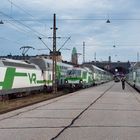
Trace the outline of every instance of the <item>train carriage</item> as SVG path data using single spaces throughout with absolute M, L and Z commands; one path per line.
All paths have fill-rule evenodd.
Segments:
M 134 87 L 138 90 L 140 91 L 140 62 L 137 63 L 131 68 L 129 73 L 127 74 L 126 79 L 129 84 Z
M 58 62 L 57 65 L 57 72 L 58 86 L 60 88 L 64 88 L 65 80 L 65 79 L 67 72 L 68 69 L 74 67 L 72 65 L 61 62 Z
M 42 90 L 44 85 L 43 74 L 40 70 L 38 66 L 33 64 L 30 64 L 26 62 L 17 60 L 5 59 L 0 59 L 0 95 L 4 95 L 9 94 L 20 92 L 20 93 L 25 92 L 27 92 L 33 90 Z
M 43 79 L 45 82 L 45 84 L 44 85 L 46 90 L 48 91 L 52 91 L 52 60 L 48 59 L 47 58 L 47 62 L 44 58 L 32 58 L 28 61 L 36 65 L 40 68 L 40 72 L 41 70 L 43 74 Z
M 84 64 L 83 66 L 87 67 L 91 70 L 93 75 L 93 79 L 94 85 L 96 85 L 107 82 L 111 80 L 112 80 L 112 76 L 111 73 L 108 72 L 94 65 Z
M 140 92 L 140 67 L 139 67 L 136 72 L 136 77 L 135 86 Z
M 136 71 L 132 70 L 134 71 L 130 71 L 127 75 L 126 78 L 128 83 L 132 86 L 135 86 L 136 76 Z
M 93 85 L 93 80 L 92 71 L 90 69 L 86 68 L 75 67 L 73 68 L 69 68 L 67 71 L 67 77 L 65 79 L 65 86 L 69 88 L 74 88 L 76 89 L 88 87 Z
M 51 59 L 39 58 L 33 58 L 29 61 L 39 66 L 40 69 L 45 72 L 47 71 L 49 73 L 46 75 L 49 75 L 49 81 L 51 82 L 47 83 L 46 82 L 46 87 L 48 88 L 52 88 L 52 75 L 53 61 Z M 67 69 L 73 67 L 72 65 L 61 62 L 57 62 L 56 69 L 56 73 L 58 88 L 62 88 L 64 87 L 66 72 L 67 74 Z M 44 78 L 46 78 L 45 76 Z

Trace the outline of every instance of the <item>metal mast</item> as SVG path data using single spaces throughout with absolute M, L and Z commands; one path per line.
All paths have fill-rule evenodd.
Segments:
M 83 63 L 85 63 L 85 42 L 83 42 Z
M 139 52 L 137 52 L 137 62 L 139 62 Z
M 57 63 L 56 58 L 56 29 L 57 31 L 56 24 L 56 14 L 54 14 L 53 19 L 53 78 L 52 76 L 53 80 L 53 93 L 57 93 L 57 83 L 56 70 Z

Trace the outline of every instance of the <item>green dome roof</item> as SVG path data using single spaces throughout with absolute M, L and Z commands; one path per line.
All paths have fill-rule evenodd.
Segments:
M 72 54 L 76 54 L 77 52 L 76 48 L 74 47 L 72 51 Z

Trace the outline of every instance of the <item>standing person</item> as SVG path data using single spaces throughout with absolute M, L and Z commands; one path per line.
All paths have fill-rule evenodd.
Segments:
M 122 88 L 124 91 L 125 87 L 125 78 L 123 76 L 121 80 L 122 84 Z

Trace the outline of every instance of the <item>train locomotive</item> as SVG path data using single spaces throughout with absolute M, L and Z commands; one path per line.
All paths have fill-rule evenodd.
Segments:
M 37 65 L 28 63 L 23 61 L 8 59 L 0 59 L 0 95 L 10 95 L 14 93 L 15 94 L 21 92 L 19 93 L 33 91 L 38 90 L 42 90 L 45 83 L 44 79 L 43 78 L 43 73 Z
M 38 57 L 34 58 L 29 59 L 31 60 L 26 61 L 20 60 L 4 59 L 0 59 L 0 96 L 2 95 L 6 95 L 11 96 L 15 95 L 17 96 L 23 93 L 29 93 L 33 91 L 40 91 L 44 90 L 48 92 L 52 91 L 52 87 L 53 83 L 52 76 L 53 75 L 52 70 L 52 61 L 53 60 L 44 58 Z M 89 67 L 87 66 L 74 67 L 73 65 L 61 62 L 57 62 L 56 71 L 57 83 L 57 87 L 61 89 L 63 88 L 67 88 L 68 87 L 73 89 L 74 88 L 76 89 L 85 88 L 98 84 L 106 82 L 110 80 L 111 80 L 111 74 L 93 65 Z
M 65 80 L 65 86 L 68 88 L 74 88 L 76 89 L 89 87 L 95 85 L 101 84 L 109 81 L 112 80 L 112 75 L 108 72 L 93 65 L 84 65 L 81 67 L 75 67 L 68 69 L 67 74 Z
M 53 63 L 51 59 L 39 58 L 32 58 L 30 61 L 30 62 L 35 64 L 39 66 L 39 67 L 43 72 L 46 71 L 48 72 L 44 75 L 48 76 L 48 78 L 51 82 L 51 89 L 52 87 L 52 71 Z M 66 73 L 67 73 L 68 68 L 72 68 L 74 66 L 72 65 L 61 62 L 57 62 L 56 71 L 57 82 L 58 88 L 63 88 L 64 86 Z M 46 85 L 47 90 L 48 89 L 48 85 Z
M 76 89 L 89 87 L 93 85 L 93 79 L 92 72 L 89 68 L 83 67 L 85 68 L 77 67 L 72 67 L 74 68 L 70 68 L 67 70 L 67 74 L 65 80 L 65 86 L 69 88 L 74 88 Z

